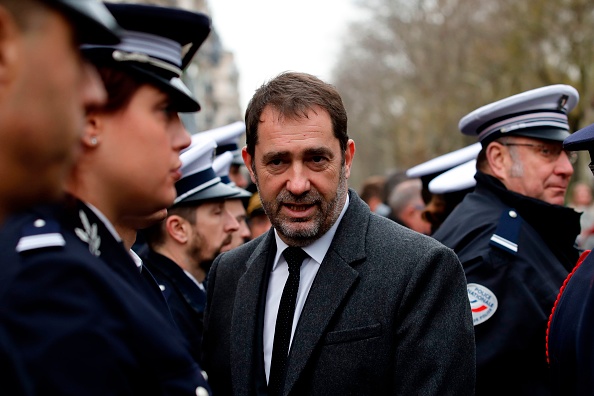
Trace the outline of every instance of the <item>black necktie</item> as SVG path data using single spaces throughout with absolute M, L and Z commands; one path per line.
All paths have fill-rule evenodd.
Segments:
M 289 275 L 284 287 L 280 303 L 276 322 L 268 388 L 270 395 L 280 395 L 282 391 L 286 374 L 286 368 L 294 313 L 299 285 L 301 264 L 307 255 L 301 248 L 295 247 L 289 247 L 283 251 L 283 255 L 288 263 Z

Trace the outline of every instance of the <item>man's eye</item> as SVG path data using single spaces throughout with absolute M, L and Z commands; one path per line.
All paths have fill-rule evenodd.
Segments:
M 542 155 L 547 157 L 552 156 L 553 153 L 551 149 L 546 147 L 541 147 L 541 151 Z
M 315 156 L 313 157 L 312 158 L 313 162 L 317 162 L 315 163 L 322 162 L 324 159 L 324 157 L 319 156 Z

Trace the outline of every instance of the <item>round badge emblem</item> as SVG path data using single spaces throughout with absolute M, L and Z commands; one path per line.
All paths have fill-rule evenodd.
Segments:
M 470 283 L 466 286 L 471 308 L 473 320 L 473 325 L 475 326 L 484 322 L 490 318 L 495 312 L 498 306 L 497 298 L 493 292 L 484 286 L 474 283 Z

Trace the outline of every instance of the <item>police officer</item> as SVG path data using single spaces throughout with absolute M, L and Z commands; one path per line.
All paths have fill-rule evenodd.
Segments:
M 35 0 L 1 1 L 0 4 L 0 114 L 0 222 L 1 226 L 9 215 L 41 201 L 58 198 L 63 193 L 62 186 L 64 176 L 76 153 L 85 107 L 100 104 L 105 100 L 105 91 L 92 66 L 83 61 L 76 43 L 82 40 L 99 43 L 115 43 L 119 41 L 117 23 L 104 5 L 95 0 L 70 1 L 66 0 L 41 1 Z M 0 380 L 3 394 L 24 395 L 31 393 L 31 382 L 21 364 L 17 349 L 0 328 Z M 40 73 L 42 67 L 47 68 Z
M 477 142 L 473 144 L 436 157 L 408 169 L 406 172 L 407 177 L 412 178 L 419 178 L 422 183 L 421 195 L 426 208 L 422 209 L 422 218 L 431 225 L 428 234 L 434 233 L 454 207 L 462 198 L 463 194 L 450 194 L 446 195 L 434 193 L 430 190 L 429 185 L 433 180 L 457 166 L 465 162 L 476 158 L 481 148 L 481 144 Z
M 165 300 L 153 279 L 152 290 L 146 276 L 147 271 L 134 262 L 115 227 L 129 217 L 147 216 L 170 205 L 175 197 L 175 182 L 180 176 L 180 151 L 190 144 L 190 137 L 181 122 L 178 112 L 196 112 L 200 106 L 180 80 L 181 74 L 210 31 L 210 19 L 203 14 L 172 8 L 135 4 L 114 3 L 106 5 L 124 29 L 120 44 L 85 43 L 82 50 L 97 68 L 108 93 L 107 104 L 88 109 L 86 126 L 82 135 L 83 151 L 66 181 L 68 200 L 53 207 L 41 207 L 7 221 L 0 248 L 6 264 L 1 270 L 0 325 L 22 356 L 28 373 L 34 380 L 34 394 L 209 395 L 209 387 L 200 367 L 188 352 L 187 345 L 171 319 Z
M 239 137 L 245 133 L 245 123 L 242 121 L 238 121 L 220 128 L 199 133 L 198 136 L 210 136 L 217 142 L 216 157 L 213 162 L 213 168 L 222 181 L 237 190 L 237 194 L 225 200 L 225 207 L 236 219 L 239 225 L 239 229 L 232 233 L 232 240 L 220 250 L 223 252 L 230 250 L 241 245 L 251 239 L 251 231 L 247 222 L 247 207 L 252 193 L 244 189 L 247 185 L 245 178 L 242 178 L 241 166 L 243 166 L 243 161 L 238 143 Z
M 8 215 L 41 201 L 59 198 L 63 193 L 63 179 L 79 148 L 80 134 L 86 107 L 98 105 L 105 101 L 105 91 L 93 67 L 82 59 L 77 43 L 82 40 L 98 43 L 113 43 L 118 42 L 116 21 L 103 4 L 95 0 L 21 0 L 0 1 L 0 130 L 0 225 Z
M 544 346 L 547 320 L 560 286 L 579 256 L 574 243 L 580 230 L 579 214 L 572 209 L 563 206 L 566 190 L 573 172 L 573 154 L 563 150 L 562 141 L 570 134 L 567 115 L 577 104 L 579 95 L 573 87 L 565 85 L 551 85 L 521 93 L 479 108 L 462 118 L 458 126 L 464 135 L 477 136 L 482 145 L 476 164 L 476 186 L 449 215 L 433 236 L 456 252 L 465 270 L 476 338 L 477 370 L 476 395 L 550 395 L 551 387 Z
M 149 248 L 141 254 L 144 265 L 149 268 L 159 283 L 171 309 L 174 319 L 190 346 L 192 354 L 197 361 L 200 359 L 203 327 L 203 316 L 206 300 L 206 291 L 204 284 L 210 265 L 223 246 L 231 241 L 233 233 L 239 230 L 239 225 L 236 219 L 225 207 L 227 198 L 236 196 L 239 191 L 223 182 L 213 169 L 213 156 L 217 146 L 216 142 L 207 136 L 196 134 L 191 147 L 181 155 L 183 176 L 176 185 L 178 195 L 174 204 L 168 210 L 167 219 L 143 231 Z
M 560 395 L 589 395 L 594 394 L 594 346 L 592 342 L 592 332 L 594 321 L 592 280 L 594 276 L 594 257 L 589 249 L 581 255 L 576 266 L 563 284 L 551 315 L 547 336 L 547 348 L 554 393 Z M 590 159 L 594 159 L 594 123 L 568 136 L 563 143 L 565 150 L 589 150 Z M 594 169 L 592 162 L 589 168 Z

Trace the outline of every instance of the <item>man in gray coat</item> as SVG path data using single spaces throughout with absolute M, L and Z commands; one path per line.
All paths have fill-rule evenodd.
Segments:
M 218 257 L 209 271 L 203 345 L 203 364 L 215 395 L 473 395 L 475 379 L 475 349 L 471 314 L 463 270 L 454 252 L 431 238 L 407 229 L 384 217 L 371 213 L 369 208 L 347 184 L 355 151 L 355 143 L 347 136 L 347 116 L 341 98 L 334 87 L 309 74 L 288 72 L 279 75 L 257 90 L 246 111 L 246 146 L 241 153 L 273 226 L 267 233 Z

